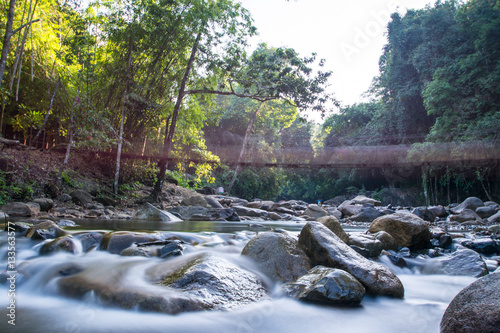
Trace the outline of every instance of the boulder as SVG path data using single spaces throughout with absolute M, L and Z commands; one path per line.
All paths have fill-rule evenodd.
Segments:
M 383 249 L 383 246 L 381 241 L 375 238 L 375 236 L 367 234 L 351 233 L 350 236 L 350 245 L 357 246 L 368 250 L 368 257 L 378 257 Z
M 251 217 L 264 218 L 268 216 L 268 212 L 267 211 L 258 209 L 250 208 L 242 206 L 233 206 L 234 211 L 240 216 L 246 216 Z
M 495 235 L 500 233 L 500 225 L 493 225 L 488 227 L 488 233 L 492 235 Z
M 337 209 L 344 215 L 342 216 L 348 217 L 359 214 L 363 209 L 364 207 L 361 205 L 354 205 L 350 200 L 348 201 L 344 201 Z
M 110 206 L 114 207 L 118 204 L 117 203 L 115 200 L 105 196 L 101 197 L 97 197 L 96 196 L 95 201 L 103 205 L 104 206 Z
M 110 232 L 104 235 L 102 240 L 100 244 L 100 249 L 109 252 L 113 254 L 118 254 L 125 249 L 129 247 L 135 243 L 141 243 L 162 240 L 162 236 L 160 234 L 152 233 L 145 233 L 122 231 L 117 231 L 115 232 Z
M 408 247 L 412 249 L 417 249 L 430 247 L 431 234 L 428 227 L 428 223 L 413 214 L 405 212 L 396 212 L 398 213 L 383 216 L 378 218 L 373 221 L 369 229 L 369 233 L 376 233 L 380 231 L 384 231 L 390 234 L 395 239 L 399 246 L 404 247 Z
M 37 198 L 32 201 L 40 206 L 40 210 L 46 212 L 50 211 L 53 208 L 54 204 L 53 200 L 48 198 Z
M 33 239 L 54 239 L 60 237 L 68 235 L 64 230 L 59 227 L 52 221 L 47 220 L 36 224 L 29 228 L 26 233 L 25 237 Z
M 384 215 L 383 213 L 376 209 L 372 207 L 363 207 L 361 211 L 359 213 L 349 217 L 349 220 L 359 222 L 371 222 L 377 218 Z
M 487 266 L 484 260 L 477 252 L 466 249 L 459 249 L 450 256 L 435 258 L 430 260 L 423 268 L 422 273 L 427 274 L 437 274 L 456 275 L 480 277 L 488 274 Z
M 360 196 L 356 196 L 354 199 L 350 200 L 354 203 L 352 204 L 359 205 L 370 204 L 374 206 L 380 206 L 382 203 L 379 201 L 375 199 L 370 198 L 365 196 L 359 195 Z
M 12 217 L 33 217 L 37 216 L 40 212 L 40 205 L 33 203 L 11 202 L 1 207 L 1 210 L 9 216 Z
M 350 274 L 342 270 L 323 266 L 316 266 L 307 272 L 307 274 L 299 278 L 296 282 L 285 284 L 282 288 L 287 295 L 303 301 L 335 305 L 356 305 L 361 302 L 366 292 L 362 284 L 358 281 Z
M 473 211 L 474 211 L 479 207 L 485 206 L 482 200 L 476 197 L 469 197 L 464 201 L 460 204 L 455 207 L 451 208 L 450 210 L 453 214 L 457 214 L 461 213 L 464 209 L 469 209 Z
M 100 244 L 103 238 L 103 234 L 98 232 L 91 232 L 93 233 L 88 233 L 83 235 L 80 237 L 80 241 L 82 245 L 82 250 L 83 252 L 87 252 L 98 247 Z
M 189 197 L 182 200 L 181 205 L 186 206 L 197 206 L 207 208 L 211 207 L 207 202 L 203 196 L 199 195 L 195 195 L 190 197 Z
M 396 240 L 388 233 L 384 231 L 380 231 L 372 235 L 376 238 L 376 239 L 380 241 L 384 250 L 390 250 L 397 251 L 398 247 L 398 244 Z
M 494 223 L 499 223 L 500 221 L 500 212 L 497 212 L 497 213 L 491 216 L 487 219 L 489 224 Z
M 345 232 L 340 223 L 335 217 L 331 216 L 326 216 L 321 218 L 316 222 L 319 222 L 326 226 L 329 229 L 338 236 L 341 240 L 347 244 L 350 242 L 349 235 Z
M 174 222 L 178 222 L 183 221 L 176 216 L 166 211 L 161 210 L 149 203 L 146 203 L 136 212 L 134 216 L 136 219 L 152 221 Z
M 222 310 L 228 310 L 268 298 L 268 293 L 258 276 L 248 271 L 241 268 L 228 260 L 210 253 L 201 253 L 187 258 L 180 267 L 176 262 L 168 261 L 148 269 L 147 274 L 154 280 L 159 279 L 155 284 L 180 290 L 185 295 L 198 300 L 202 304 L 205 309 Z
M 417 207 L 410 212 L 426 221 L 433 222 L 435 221 L 437 215 L 431 210 L 425 207 Z
M 257 263 L 260 270 L 274 281 L 283 283 L 294 281 L 301 276 L 307 273 L 311 266 L 311 261 L 302 249 L 298 245 L 298 241 L 284 233 L 265 232 L 259 234 L 251 239 L 246 245 L 242 251 L 242 255 L 247 256 Z
M 330 215 L 334 217 L 339 220 L 342 218 L 343 214 L 338 209 L 334 208 L 329 208 L 327 209 L 329 214 Z
M 496 206 L 490 205 L 492 206 L 487 206 L 479 207 L 475 210 L 476 214 L 481 218 L 487 218 L 496 214 L 499 210 L 498 206 Z
M 327 211 L 321 207 L 315 204 L 312 204 L 308 206 L 308 207 L 303 214 L 309 216 L 315 219 L 318 219 L 325 216 L 329 215 Z
M 83 190 L 76 190 L 71 193 L 70 194 L 72 201 L 76 204 L 84 207 L 86 205 L 92 202 L 93 198 L 91 194 Z
M 500 249 L 496 241 L 491 238 L 479 238 L 475 239 L 462 242 L 461 245 L 465 246 L 466 247 L 479 253 L 487 255 L 491 255 L 496 253 L 500 254 Z
M 43 244 L 39 251 L 40 255 L 49 255 L 58 252 L 66 252 L 76 254 L 77 252 L 77 247 L 72 236 L 63 236 L 55 239 L 47 243 Z
M 221 204 L 215 197 L 209 196 L 205 196 L 204 198 L 210 207 L 215 208 L 224 208 Z
M 386 267 L 378 263 L 369 260 L 365 258 L 352 249 L 331 231 L 322 224 L 318 222 L 308 222 L 303 228 L 299 237 L 299 242 L 304 248 L 306 253 L 312 260 L 314 265 L 322 265 L 334 268 L 338 268 L 346 271 L 355 277 L 366 289 L 367 293 L 373 295 L 388 296 L 402 298 L 404 297 L 404 288 L 398 277 Z
M 427 208 L 428 210 L 428 211 L 432 212 L 435 216 L 439 217 L 443 217 L 447 214 L 446 209 L 441 205 L 437 205 L 439 206 L 432 206 Z
M 445 312 L 440 323 L 441 333 L 471 332 L 494 333 L 499 331 L 500 323 L 500 291 L 500 273 L 494 273 L 477 280 L 457 294 L 451 302 Z
M 451 220 L 449 221 L 453 221 L 461 223 L 469 221 L 476 221 L 481 219 L 473 210 L 469 209 L 462 209 L 459 214 L 454 215 L 450 215 L 449 219 Z

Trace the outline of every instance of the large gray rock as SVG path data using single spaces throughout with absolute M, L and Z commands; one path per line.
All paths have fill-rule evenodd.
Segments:
M 369 233 L 376 233 L 380 231 L 384 231 L 390 234 L 397 242 L 400 247 L 408 247 L 411 249 L 416 249 L 430 247 L 431 234 L 429 230 L 427 222 L 413 214 L 405 212 L 396 212 L 398 213 L 383 216 L 378 218 L 373 221 L 369 229 Z
M 379 256 L 383 249 L 383 243 L 374 236 L 369 234 L 350 233 L 350 241 L 349 245 L 357 246 L 368 250 L 368 257 L 375 257 Z
M 329 304 L 336 305 L 355 305 L 360 303 L 365 295 L 366 291 L 362 284 L 351 275 L 343 270 L 321 266 L 316 266 L 295 282 L 283 285 L 284 292 L 290 296 L 303 301 Z
M 462 209 L 458 214 L 454 215 L 450 215 L 449 219 L 451 220 L 449 221 L 455 221 L 461 223 L 469 221 L 476 221 L 481 219 L 473 210 L 469 209 Z
M 477 280 L 467 287 L 462 290 L 451 302 L 443 315 L 440 326 L 442 333 L 454 333 L 458 332 L 471 333 L 481 332 L 482 333 L 498 333 L 500 326 L 500 273 L 494 273 Z
M 319 206 L 315 204 L 312 204 L 308 206 L 308 208 L 304 211 L 304 215 L 306 215 L 316 219 L 329 215 L 329 214 L 326 210 Z
M 465 209 L 469 209 L 474 211 L 479 207 L 485 206 L 482 200 L 476 197 L 470 197 L 457 206 L 450 209 L 450 211 L 454 214 L 458 214 L 464 210 Z
M 372 207 L 363 207 L 363 208 L 359 213 L 354 215 L 349 218 L 349 220 L 359 222 L 371 222 L 377 218 L 384 215 L 385 214 L 376 209 Z
M 188 198 L 183 199 L 181 203 L 181 205 L 186 206 L 198 206 L 202 207 L 207 208 L 211 207 L 207 202 L 203 196 L 199 195 L 195 195 Z
M 326 216 L 317 220 L 317 222 L 319 222 L 326 226 L 329 229 L 338 236 L 341 240 L 347 244 L 349 244 L 350 240 L 349 236 L 343 229 L 339 221 L 333 216 Z
M 498 212 L 499 210 L 498 206 L 489 205 L 491 206 L 478 207 L 475 211 L 478 216 L 482 218 L 487 218 L 492 216 Z
M 455 252 L 450 256 L 431 259 L 424 267 L 422 271 L 425 274 L 436 274 L 457 275 L 479 277 L 487 275 L 488 271 L 486 263 L 478 253 L 472 250 L 466 249 L 462 249 Z
M 255 217 L 260 218 L 264 218 L 268 216 L 268 212 L 264 210 L 257 209 L 240 206 L 233 206 L 233 208 L 238 215 L 241 216 Z
M 118 254 L 135 243 L 143 243 L 162 240 L 162 235 L 155 233 L 144 233 L 124 231 L 118 231 L 114 232 L 110 232 L 104 235 L 102 240 L 100 244 L 100 249 L 109 252 L 113 254 Z
M 161 210 L 154 206 L 149 203 L 147 203 L 139 209 L 134 216 L 137 219 L 151 221 L 176 222 L 183 221 L 174 215 L 166 211 Z
M 204 198 L 210 207 L 215 208 L 225 208 L 222 205 L 215 197 L 211 196 L 205 196 Z
M 390 250 L 397 251 L 398 247 L 397 241 L 388 233 L 384 231 L 380 231 L 372 235 L 382 243 L 382 248 L 385 250 Z
M 93 198 L 91 194 L 83 190 L 76 190 L 71 193 L 70 194 L 71 198 L 75 204 L 79 205 L 84 207 L 92 202 Z
M 364 206 L 360 205 L 356 205 L 350 200 L 346 201 L 345 201 L 337 208 L 341 213 L 342 211 L 343 216 L 348 217 L 353 216 L 359 214 L 363 210 Z
M 439 206 L 432 206 L 427 208 L 428 210 L 438 217 L 444 217 L 446 214 L 446 209 L 441 205 L 437 205 Z
M 50 211 L 50 209 L 52 209 L 54 204 L 53 200 L 49 198 L 37 198 L 32 201 L 40 206 L 40 210 L 46 212 Z
M 309 257 L 313 260 L 313 264 L 342 269 L 354 276 L 357 280 L 363 284 L 369 294 L 373 295 L 388 296 L 402 298 L 404 297 L 404 288 L 400 280 L 386 267 L 378 263 L 369 260 L 360 255 L 346 244 L 331 231 L 322 224 L 318 222 L 309 222 L 303 228 L 299 237 L 299 242 L 304 248 Z
M 37 216 L 40 212 L 40 205 L 33 203 L 11 202 L 1 207 L 2 211 L 11 217 L 33 217 Z
M 279 282 L 290 282 L 295 280 L 306 273 L 311 267 L 311 262 L 303 250 L 299 248 L 297 240 L 285 234 L 281 233 L 266 232 L 258 235 L 252 238 L 243 249 L 242 254 L 254 260 L 257 264 L 260 270 L 274 281 Z
M 488 223 L 496 223 L 500 222 L 500 212 L 497 213 L 493 215 L 488 218 Z
M 262 282 L 258 276 L 236 265 L 228 260 L 210 253 L 202 253 L 192 257 L 180 267 L 176 269 L 172 269 L 172 264 L 168 262 L 160 264 L 149 271 L 149 274 L 157 274 L 162 271 L 166 272 L 157 283 L 157 284 L 171 288 L 182 290 L 184 294 L 188 295 L 199 300 L 206 309 L 226 310 L 236 308 L 246 304 L 262 300 L 268 298 L 268 293 Z
M 354 198 L 355 199 L 350 200 L 356 205 L 357 204 L 362 205 L 366 204 L 370 204 L 374 206 L 380 206 L 382 203 L 379 201 L 375 199 L 370 198 L 362 195 L 359 195 Z

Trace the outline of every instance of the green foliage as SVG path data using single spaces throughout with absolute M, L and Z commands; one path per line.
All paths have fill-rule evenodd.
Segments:
M 64 183 L 69 186 L 73 188 L 82 188 L 83 184 L 76 179 L 78 179 L 82 177 L 75 171 L 68 169 L 64 170 L 61 174 L 61 178 Z
M 0 171 L 0 206 L 10 201 L 16 200 L 21 201 L 32 198 L 34 194 L 34 189 L 37 185 L 35 181 L 21 179 L 18 181 L 13 182 L 8 180 L 9 176 L 6 172 Z

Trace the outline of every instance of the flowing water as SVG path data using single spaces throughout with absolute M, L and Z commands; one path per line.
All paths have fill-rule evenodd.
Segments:
M 15 249 L 15 259 L 18 267 L 23 261 L 25 276 L 16 279 L 15 292 L 15 326 L 9 325 L 9 283 L 0 284 L 0 332 L 226 332 L 419 332 L 439 332 L 439 323 L 448 304 L 461 289 L 473 282 L 475 278 L 437 275 L 423 275 L 414 270 L 397 268 L 388 262 L 382 261 L 399 276 L 405 287 L 405 298 L 401 300 L 382 297 L 365 297 L 359 307 L 339 307 L 321 306 L 299 302 L 281 295 L 278 285 L 271 286 L 273 298 L 229 311 L 213 311 L 195 312 L 172 315 L 140 311 L 136 309 L 126 310 L 104 304 L 91 293 L 78 300 L 62 296 L 59 291 L 57 281 L 61 276 L 54 273 L 69 265 L 80 265 L 104 283 L 120 272 L 120 278 L 113 281 L 121 284 L 146 289 L 160 288 L 147 283 L 144 278 L 147 268 L 163 259 L 158 258 L 122 257 L 101 251 L 74 254 L 60 253 L 50 256 L 38 256 L 38 250 L 41 244 L 17 235 Z M 259 232 L 280 228 L 296 236 L 302 227 L 302 223 L 269 223 L 258 221 L 251 223 L 206 222 L 152 223 L 140 221 L 111 221 L 86 220 L 77 222 L 81 226 L 69 228 L 76 238 L 86 230 L 142 230 L 167 232 L 185 239 L 194 239 L 199 245 L 189 247 L 185 252 L 186 256 L 201 251 L 212 251 L 250 270 L 254 270 L 253 264 L 239 255 L 246 242 Z M 8 254 L 7 233 L 2 231 L 0 241 L 0 257 L 2 268 L 7 267 Z M 346 230 L 353 232 L 360 230 Z

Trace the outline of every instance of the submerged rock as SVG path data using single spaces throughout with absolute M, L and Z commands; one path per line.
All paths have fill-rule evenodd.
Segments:
M 412 249 L 428 248 L 430 245 L 431 234 L 428 227 L 428 223 L 414 214 L 403 212 L 396 212 L 398 213 L 383 216 L 378 218 L 373 221 L 368 231 L 371 233 L 376 233 L 380 231 L 384 231 L 390 234 L 397 242 L 400 247 L 408 247 Z
M 116 232 L 110 232 L 104 235 L 100 247 L 102 250 L 107 251 L 113 254 L 118 254 L 135 243 L 151 242 L 154 241 L 162 240 L 162 236 L 160 234 L 152 233 L 143 233 L 123 231 L 118 231 Z
M 294 281 L 301 276 L 307 273 L 311 267 L 311 262 L 303 250 L 299 248 L 297 240 L 283 233 L 265 232 L 253 237 L 247 244 L 242 251 L 242 255 L 249 257 L 256 262 L 260 270 L 274 281 L 278 282 L 287 282 Z
M 440 323 L 441 333 L 445 333 L 468 332 L 495 333 L 499 332 L 500 324 L 500 273 L 494 273 L 477 280 L 461 291 L 451 302 L 445 312 Z
M 457 275 L 479 277 L 487 275 L 488 271 L 487 265 L 480 255 L 474 251 L 466 249 L 462 249 L 455 252 L 450 256 L 436 258 L 429 261 L 424 267 L 422 271 L 425 274 L 436 274 Z
M 305 275 L 301 277 L 295 282 L 285 284 L 282 288 L 286 294 L 299 300 L 304 301 L 328 304 L 337 305 L 356 305 L 361 302 L 366 292 L 362 284 L 350 274 L 342 270 L 323 266 L 317 266 L 309 270 Z
M 309 222 L 303 228 L 299 237 L 299 243 L 304 247 L 306 252 L 313 261 L 314 264 L 343 269 L 354 276 L 358 281 L 362 283 L 368 293 L 372 295 L 387 296 L 402 298 L 404 297 L 404 288 L 398 277 L 386 267 L 378 263 L 369 260 L 365 258 L 352 249 L 338 238 L 334 233 L 320 223 L 316 222 Z

